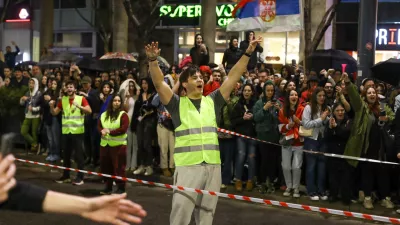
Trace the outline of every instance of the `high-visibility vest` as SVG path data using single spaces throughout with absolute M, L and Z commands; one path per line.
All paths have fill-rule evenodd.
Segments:
M 221 164 L 217 130 L 217 125 L 214 107 L 214 102 L 210 96 L 205 97 L 203 96 L 201 100 L 200 113 L 199 112 L 188 97 L 181 97 L 179 107 L 181 125 L 175 129 L 175 141 L 174 158 L 176 166 L 187 166 L 200 164 L 204 162 L 211 164 Z
M 68 96 L 63 96 L 62 99 L 62 106 L 63 110 L 62 117 L 62 134 L 83 134 L 84 132 L 84 115 L 79 108 L 77 108 L 74 104 L 70 104 Z M 83 97 L 81 96 L 76 95 L 74 99 L 74 100 L 78 105 L 82 105 L 82 101 Z
M 105 135 L 107 136 L 101 137 L 101 140 L 100 145 L 104 147 L 108 145 L 112 147 L 123 145 L 127 145 L 127 135 L 126 133 L 121 135 L 115 136 L 110 136 L 109 134 Z M 106 121 L 107 110 L 106 112 L 102 113 L 101 117 L 100 118 L 102 126 L 102 127 L 110 130 L 114 130 L 120 128 L 121 117 L 126 112 L 122 111 L 120 112 L 118 118 L 112 122 L 109 117 Z

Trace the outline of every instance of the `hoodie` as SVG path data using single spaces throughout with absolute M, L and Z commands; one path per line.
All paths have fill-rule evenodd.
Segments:
M 24 102 L 21 98 L 20 103 L 21 105 L 25 106 L 25 118 L 33 119 L 34 118 L 40 118 L 40 113 L 42 97 L 40 96 L 42 95 L 39 90 L 39 83 L 37 79 L 36 78 L 32 78 L 29 80 L 33 80 L 35 84 L 33 90 L 28 90 L 26 94 L 24 96 L 28 97 Z M 32 111 L 29 111 L 29 106 L 32 106 Z

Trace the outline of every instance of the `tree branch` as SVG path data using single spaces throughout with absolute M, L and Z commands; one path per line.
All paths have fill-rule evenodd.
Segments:
M 77 13 L 87 24 L 93 28 L 96 28 L 96 26 L 92 23 L 85 17 L 83 15 L 77 7 L 74 7 L 74 8 Z M 71 4 L 73 4 L 72 0 L 69 0 Z M 94 10 L 96 10 L 95 7 Z
M 123 4 L 127 14 L 129 20 L 138 27 L 142 26 L 141 25 L 141 24 L 136 16 L 134 15 L 132 7 L 130 0 L 124 0 Z
M 331 7 L 327 10 L 318 27 L 315 34 L 313 39 L 309 47 L 309 53 L 310 53 L 314 52 L 317 48 L 322 39 L 323 38 L 326 31 L 331 25 L 332 21 L 334 18 L 336 14 L 336 11 L 337 7 L 341 1 L 342 0 L 336 0 Z
M 6 14 L 6 12 L 8 8 L 10 1 L 11 0 L 5 0 L 3 9 L 2 10 L 0 20 L 0 24 L 4 21 Z

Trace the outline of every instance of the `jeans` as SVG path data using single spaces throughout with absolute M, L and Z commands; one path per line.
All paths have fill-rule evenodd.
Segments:
M 229 185 L 232 179 L 232 173 L 234 157 L 236 149 L 234 148 L 236 148 L 235 144 L 236 144 L 235 138 L 222 138 L 224 139 L 219 139 L 219 144 L 221 156 L 222 165 L 222 184 Z
M 303 151 L 302 153 L 303 146 L 283 146 L 282 149 L 282 167 L 286 185 L 288 189 L 298 189 L 300 184 L 301 178 L 301 168 L 303 161 Z
M 84 149 L 83 144 L 84 138 L 84 134 L 63 134 L 64 142 L 65 145 L 64 148 L 63 166 L 66 167 L 71 167 L 71 159 L 73 155 L 74 157 L 78 167 L 78 169 L 83 170 L 84 168 Z M 63 176 L 67 178 L 71 177 L 70 176 L 70 171 L 68 170 L 64 170 Z M 82 172 L 78 172 L 77 177 L 83 179 L 84 176 Z
M 60 152 L 61 140 L 60 142 L 61 136 L 61 128 L 58 120 L 57 117 L 52 117 L 52 124 L 50 125 L 45 125 L 47 133 L 47 136 L 49 144 L 49 155 L 60 157 Z
M 235 177 L 239 180 L 243 179 L 242 178 L 244 165 L 247 157 L 248 163 L 248 180 L 252 180 L 255 175 L 256 162 L 255 158 L 256 152 L 256 143 L 254 140 L 242 138 L 243 137 L 239 137 L 235 140 L 237 140 L 237 153 L 235 171 Z
M 40 123 L 40 118 L 25 118 L 21 127 L 21 133 L 24 138 L 29 144 L 33 145 L 38 144 L 38 130 Z M 31 133 L 28 132 L 31 131 Z
M 326 157 L 322 155 L 318 155 L 314 154 L 306 153 L 306 184 L 307 190 L 309 195 L 314 195 L 318 194 L 325 195 L 326 187 Z M 326 146 L 323 141 L 324 140 L 318 139 L 320 140 L 314 140 L 309 138 L 305 138 L 304 143 L 304 150 L 310 150 L 318 152 L 326 152 Z

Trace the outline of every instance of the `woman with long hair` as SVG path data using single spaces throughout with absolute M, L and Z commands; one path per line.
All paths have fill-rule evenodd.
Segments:
M 304 138 L 304 149 L 319 152 L 325 152 L 326 148 L 324 137 L 325 126 L 328 122 L 330 111 L 329 107 L 327 105 L 326 94 L 323 88 L 317 87 L 313 92 L 309 103 L 305 108 L 302 117 L 302 124 L 305 129 L 310 129 L 312 130 L 311 134 Z M 326 156 L 306 153 L 306 183 L 308 194 L 313 201 L 324 200 L 329 200 L 326 191 Z
M 121 95 L 114 95 L 111 99 L 105 112 L 101 114 L 98 124 L 98 130 L 101 134 L 100 151 L 100 165 L 102 173 L 109 174 L 122 177 L 125 176 L 126 156 L 127 134 L 126 135 L 129 125 L 129 118 L 123 107 Z M 106 182 L 106 188 L 100 194 L 111 194 L 112 191 L 113 179 L 109 178 L 105 178 Z M 125 181 L 119 180 L 115 180 L 118 187 L 116 193 L 119 194 L 125 193 Z
M 241 96 L 234 108 L 231 115 L 231 123 L 233 128 L 235 132 L 240 133 L 247 136 L 255 137 L 256 135 L 253 117 L 253 107 L 256 101 L 254 97 L 255 90 L 251 84 L 245 84 L 243 87 Z M 235 186 L 237 191 L 241 191 L 243 186 L 242 183 L 242 177 L 243 173 L 244 165 L 247 160 L 248 164 L 248 170 L 246 186 L 246 191 L 252 191 L 253 187 L 253 179 L 256 174 L 256 151 L 257 145 L 256 141 L 249 139 L 241 137 L 237 137 L 236 142 L 237 146 L 237 150 L 235 168 L 235 175 L 236 181 Z
M 352 197 L 355 169 L 349 165 L 345 159 L 329 157 L 327 161 L 330 194 L 329 198 L 330 202 L 334 202 L 337 200 L 340 192 L 341 199 L 344 204 L 349 205 Z M 332 106 L 332 115 L 327 126 L 325 138 L 327 146 L 328 153 L 343 155 L 345 150 L 345 147 L 350 135 L 351 128 L 351 124 L 346 112 L 344 104 L 339 101 Z
M 301 169 L 303 161 L 303 152 L 304 138 L 299 135 L 299 129 L 301 124 L 301 120 L 304 108 L 299 102 L 299 96 L 297 90 L 289 90 L 286 94 L 283 108 L 279 112 L 279 123 L 280 121 L 279 129 L 282 134 L 280 144 L 282 144 L 282 168 L 285 181 L 287 187 L 283 195 L 287 197 L 293 193 L 293 197 L 298 198 L 300 197 L 299 189 L 301 177 Z
M 275 87 L 272 81 L 267 81 L 263 87 L 263 97 L 257 101 L 253 109 L 255 125 L 257 136 L 258 139 L 275 144 L 260 143 L 260 157 L 259 164 L 260 162 L 259 178 L 258 176 L 259 181 L 262 185 L 260 192 L 265 193 L 271 193 L 275 191 L 274 184 L 274 180 L 278 178 L 280 166 L 279 164 L 280 160 L 280 146 L 277 146 L 280 134 L 279 135 L 278 124 L 279 124 L 278 115 L 281 105 L 279 101 L 275 98 Z
M 46 129 L 47 136 L 49 148 L 49 152 L 48 156 L 45 160 L 52 162 L 58 161 L 60 159 L 61 133 L 61 119 L 60 115 L 56 116 L 53 116 L 50 111 L 49 102 L 52 100 L 57 102 L 59 100 L 61 87 L 59 87 L 59 84 L 56 79 L 50 78 L 48 83 L 51 83 L 51 88 L 47 89 L 47 90 L 43 95 L 42 108 L 43 110 L 42 119 Z
M 347 73 L 342 73 L 342 80 L 344 80 L 350 100 L 351 107 L 354 111 L 355 115 L 349 139 L 346 145 L 344 153 L 346 155 L 366 158 L 378 160 L 386 160 L 388 153 L 391 149 L 386 149 L 385 143 L 382 140 L 385 131 L 394 119 L 394 113 L 387 104 L 380 104 L 377 92 L 374 87 L 369 87 L 364 90 L 360 96 L 356 86 L 350 82 Z M 347 162 L 354 167 L 359 167 L 361 172 L 361 188 L 365 196 L 363 204 L 366 209 L 373 209 L 373 204 L 371 196 L 372 191 L 375 185 L 375 181 L 377 181 L 377 187 L 380 198 L 382 199 L 381 204 L 386 208 L 395 208 L 390 197 L 390 177 L 388 165 L 368 162 L 362 162 L 351 160 Z
M 209 52 L 208 48 L 204 43 L 203 38 L 201 34 L 196 34 L 195 37 L 195 41 L 194 48 L 193 46 L 190 50 L 190 56 L 192 60 L 192 63 L 198 66 L 207 65 L 208 65 L 209 61 Z
M 134 171 L 134 174 L 137 175 L 144 173 L 144 175 L 149 176 L 153 174 L 153 150 L 152 143 L 155 139 L 157 135 L 156 126 L 157 128 L 157 108 L 151 104 L 156 93 L 155 88 L 150 78 L 143 78 L 140 83 L 141 85 L 141 90 L 138 99 L 135 104 L 132 119 L 131 128 L 136 131 L 138 146 L 138 169 Z
M 140 91 L 139 87 L 133 79 L 129 80 L 128 81 L 128 85 L 127 89 L 126 87 L 122 96 L 126 96 L 123 99 L 125 112 L 126 111 L 127 112 L 130 120 L 130 123 L 132 123 L 132 116 L 134 108 L 135 103 L 138 98 L 138 91 Z M 137 165 L 137 140 L 136 133 L 134 132 L 130 129 L 128 129 L 128 138 L 127 143 L 128 141 L 127 150 L 127 163 L 126 170 L 128 171 L 132 171 L 136 169 Z

